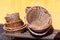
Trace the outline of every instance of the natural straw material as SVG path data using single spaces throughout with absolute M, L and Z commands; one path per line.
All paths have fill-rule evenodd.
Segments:
M 11 14 L 7 14 L 6 18 L 5 16 L 6 23 L 4 25 L 3 29 L 7 31 L 16 31 L 24 29 L 26 26 L 22 20 L 20 19 L 19 14 L 20 13 L 13 13 Z
M 49 27 L 52 23 L 51 15 L 49 13 L 46 9 L 40 6 L 33 6 L 35 7 L 31 7 L 27 10 L 29 11 L 25 11 L 27 12 L 26 17 L 26 21 L 30 28 L 37 31 L 43 30 Z

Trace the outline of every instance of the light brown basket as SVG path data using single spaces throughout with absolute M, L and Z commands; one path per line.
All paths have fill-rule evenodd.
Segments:
M 40 6 L 36 6 L 29 8 L 29 10 L 27 11 L 26 18 L 26 24 L 28 24 L 30 28 L 36 31 L 40 31 L 45 29 L 49 27 L 52 23 L 52 18 L 51 20 L 52 17 L 51 16 L 46 9 Z
M 24 22 L 20 19 L 19 14 L 20 13 L 11 13 L 13 14 L 9 14 L 5 17 L 6 23 L 4 25 L 3 29 L 7 31 L 16 31 L 21 30 L 26 28 L 26 24 L 24 24 Z

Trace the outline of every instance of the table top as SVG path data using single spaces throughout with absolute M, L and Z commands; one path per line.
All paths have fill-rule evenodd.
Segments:
M 31 35 L 28 30 L 22 33 L 18 31 L 19 32 L 9 33 L 11 32 L 6 32 L 1 28 L 0 29 L 1 29 L 3 30 L 0 30 L 0 32 L 3 31 L 2 34 L 7 36 L 18 37 L 24 38 L 28 38 L 37 39 Z M 51 34 L 41 38 L 41 37 L 39 37 L 40 40 L 40 38 L 42 39 L 49 39 L 60 38 L 60 30 L 54 30 L 52 34 Z M 2 27 L 2 25 L 0 25 L 0 27 Z
M 4 35 L 15 37 L 27 38 L 31 38 L 35 39 L 36 38 L 32 36 L 29 32 L 30 31 L 27 31 L 23 33 L 16 32 L 18 33 L 9 33 L 3 32 Z M 53 30 L 55 31 L 51 34 L 47 36 L 40 38 L 43 39 L 54 39 L 55 37 L 59 32 L 58 30 Z

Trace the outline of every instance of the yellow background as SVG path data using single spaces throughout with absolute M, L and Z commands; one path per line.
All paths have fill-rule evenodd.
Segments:
M 4 25 L 5 21 L 4 17 L 5 17 L 7 13 L 10 13 L 19 12 L 20 14 L 21 19 L 24 19 L 25 13 L 25 8 L 28 6 L 36 6 L 36 0 L 0 0 L 0 23 L 3 23 Z M 60 0 L 38 0 L 38 5 L 42 6 L 47 9 L 52 16 L 52 24 L 54 28 L 60 30 Z

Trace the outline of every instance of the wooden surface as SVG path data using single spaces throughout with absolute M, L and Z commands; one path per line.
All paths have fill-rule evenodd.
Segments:
M 16 32 L 18 33 L 8 33 L 4 32 L 3 34 L 7 36 L 17 37 L 24 38 L 28 38 L 37 39 L 31 35 L 27 30 L 26 32 L 22 33 Z M 51 34 L 47 36 L 41 38 L 40 36 L 39 39 L 54 39 L 59 32 L 58 30 L 53 30 L 55 31 Z
M 0 31 L 1 35 L 3 35 L 11 37 L 24 38 L 37 39 L 35 37 L 30 34 L 28 30 L 24 31 L 26 32 L 20 33 L 20 31 L 11 33 L 10 32 L 6 32 L 1 28 L 4 26 L 0 25 Z M 55 39 L 60 38 L 60 31 L 58 30 L 54 30 L 52 34 L 46 36 L 40 37 L 38 38 L 41 39 Z

